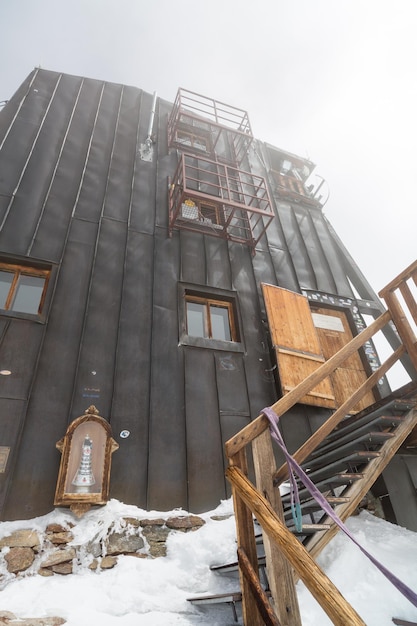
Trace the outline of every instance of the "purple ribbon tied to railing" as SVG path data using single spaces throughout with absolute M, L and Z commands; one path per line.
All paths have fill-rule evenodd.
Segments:
M 266 416 L 269 422 L 271 435 L 282 451 L 286 459 L 288 467 L 291 496 L 291 507 L 297 532 L 301 532 L 302 518 L 297 482 L 295 476 L 295 474 L 304 485 L 322 509 L 337 525 L 359 548 L 362 552 L 379 570 L 411 603 L 417 607 L 417 594 L 398 578 L 366 550 L 356 539 L 343 522 L 336 514 L 323 495 L 310 479 L 305 472 L 289 453 L 286 447 L 281 434 L 278 428 L 279 417 L 272 408 L 268 407 L 263 409 L 262 413 Z

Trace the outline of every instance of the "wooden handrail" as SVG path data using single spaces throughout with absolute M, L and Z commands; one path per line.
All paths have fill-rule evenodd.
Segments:
M 402 272 L 382 289 L 378 294 L 380 297 L 385 299 L 386 294 L 395 290 L 400 287 L 400 285 L 412 277 L 417 285 L 416 279 L 417 271 L 417 260 L 411 264 Z
M 271 539 L 277 544 L 306 586 L 332 621 L 335 626 L 366 626 L 364 622 L 339 591 L 312 558 L 302 545 L 279 519 L 267 501 L 256 489 L 249 480 L 237 466 L 231 466 L 226 471 L 226 475 L 246 505 L 250 509 Z
M 264 594 L 260 593 L 256 575 L 256 551 L 252 515 L 256 517 L 262 528 L 264 535 L 265 552 L 270 574 L 278 579 L 270 581 L 275 610 L 282 626 L 297 626 L 301 624 L 291 565 L 336 626 L 364 626 L 364 622 L 321 570 L 305 548 L 285 526 L 279 492 L 274 486 L 286 478 L 288 470 L 286 463 L 276 471 L 271 441 L 268 433 L 269 421 L 262 412 L 258 417 L 227 442 L 225 446 L 230 465 L 225 474 L 232 486 L 240 558 L 239 569 L 242 588 L 242 612 L 245 626 L 259 626 L 263 616 L 267 621 L 262 623 L 275 624 L 274 619 L 267 609 Z M 406 281 L 412 278 L 417 286 L 417 260 L 381 291 L 379 295 L 385 299 L 388 309 L 365 329 L 304 380 L 270 407 L 281 417 L 385 326 L 390 322 L 394 322 L 402 343 L 293 455 L 297 463 L 302 463 L 400 358 L 406 352 L 417 371 L 417 339 L 409 322 L 395 291 L 399 290 L 413 320 L 417 325 L 417 303 Z M 257 488 L 249 481 L 245 447 L 252 443 L 253 457 Z

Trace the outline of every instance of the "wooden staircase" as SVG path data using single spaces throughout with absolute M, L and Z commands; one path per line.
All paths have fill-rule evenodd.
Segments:
M 277 469 L 266 415 L 262 414 L 226 443 L 226 454 L 230 462 L 226 474 L 232 486 L 237 532 L 237 550 L 244 626 L 301 626 L 294 580 L 300 578 L 336 626 L 365 626 L 361 618 L 316 564 L 315 558 L 340 528 L 325 514 L 301 484 L 300 492 L 303 520 L 301 532 L 296 532 L 290 511 L 288 495 L 279 494 L 289 475 L 286 463 Z M 346 520 L 355 510 L 400 447 L 417 453 L 417 382 L 412 383 L 357 414 L 352 415 L 355 407 L 399 359 L 406 359 L 412 371 L 417 372 L 417 339 L 411 321 L 417 326 L 417 304 L 413 294 L 417 285 L 417 260 L 383 289 L 379 295 L 386 300 L 387 310 L 358 335 L 271 407 L 283 421 L 287 412 L 376 334 L 388 325 L 395 326 L 400 343 L 394 351 L 292 456 L 300 464 L 342 521 Z M 261 525 L 270 593 L 270 598 L 261 582 L 253 518 Z M 256 485 L 248 479 L 248 454 L 252 456 Z M 234 604 L 240 597 L 239 593 L 231 599 Z

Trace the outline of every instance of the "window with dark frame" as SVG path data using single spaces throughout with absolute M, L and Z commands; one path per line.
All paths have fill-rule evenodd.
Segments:
M 37 315 L 41 313 L 43 304 L 45 299 L 46 290 L 50 274 L 50 270 L 46 269 L 6 263 L 0 263 L 0 309 L 11 312 Z
M 201 296 L 188 293 L 185 295 L 186 313 L 186 322 L 187 334 L 190 336 L 230 342 L 239 342 L 239 338 L 233 301 Z

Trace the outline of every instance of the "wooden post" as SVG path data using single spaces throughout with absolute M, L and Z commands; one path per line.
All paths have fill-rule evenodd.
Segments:
M 274 608 L 281 626 L 301 626 L 301 620 L 292 567 L 276 544 L 271 541 L 267 533 L 263 532 L 263 540 L 266 559 L 268 580 L 272 595 Z M 275 460 L 269 431 L 265 431 L 252 442 L 254 465 L 257 489 L 270 504 L 279 519 L 285 525 L 281 499 L 279 489 L 274 487 L 272 477 L 275 470 Z
M 258 571 L 258 561 L 254 530 L 254 524 L 251 511 L 248 508 L 233 484 L 232 485 L 232 491 L 234 506 L 236 524 L 238 548 L 242 548 L 250 564 L 255 571 Z M 245 626 L 263 626 L 263 621 L 253 597 L 250 582 L 242 573 L 239 567 L 239 575 L 242 594 L 242 610 L 243 622 Z M 245 450 L 242 450 L 229 461 L 243 475 L 247 476 L 247 460 Z
M 227 477 L 240 497 L 252 511 L 264 529 L 275 543 L 276 542 L 312 594 L 332 621 L 335 626 L 367 626 L 364 622 L 320 568 L 301 544 L 281 522 L 266 499 L 258 493 L 256 489 L 238 467 L 232 466 L 226 470 Z M 252 622 L 245 622 L 245 626 L 252 626 Z

